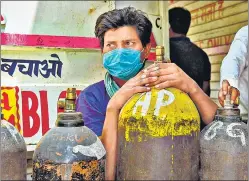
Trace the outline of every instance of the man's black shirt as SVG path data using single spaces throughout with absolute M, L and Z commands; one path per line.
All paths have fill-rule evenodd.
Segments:
M 210 81 L 211 73 L 211 66 L 207 54 L 201 49 L 193 43 L 191 42 L 189 38 L 185 37 L 173 37 L 175 38 L 170 38 L 170 56 L 171 62 L 176 64 L 177 65 L 188 75 L 194 80 L 202 89 L 203 81 Z

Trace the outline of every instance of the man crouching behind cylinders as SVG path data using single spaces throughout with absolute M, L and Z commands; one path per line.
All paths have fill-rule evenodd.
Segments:
M 85 125 L 93 130 L 102 140 L 107 152 L 106 173 L 106 180 L 114 180 L 116 173 L 117 179 L 124 180 L 128 180 L 132 179 L 139 180 L 167 180 L 171 179 L 180 180 L 198 180 L 198 163 L 200 120 L 199 113 L 204 123 L 209 124 L 213 119 L 218 106 L 201 90 L 197 83 L 173 63 L 157 63 L 145 68 L 144 67 L 151 49 L 150 38 L 152 29 L 152 25 L 148 18 L 142 12 L 130 7 L 122 9 L 116 9 L 102 14 L 97 20 L 95 28 L 95 34 L 99 38 L 103 56 L 103 63 L 107 73 L 104 80 L 94 84 L 83 90 L 80 94 L 77 101 L 77 110 L 83 113 Z

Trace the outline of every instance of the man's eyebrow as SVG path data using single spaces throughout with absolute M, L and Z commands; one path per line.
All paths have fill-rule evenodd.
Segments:
M 106 41 L 106 44 L 113 43 L 117 42 L 115 41 Z
M 128 39 L 124 39 L 121 41 L 136 41 L 138 39 L 126 38 Z
M 121 40 L 122 42 L 129 41 L 137 41 L 137 39 L 129 38 Z M 106 41 L 106 44 L 110 44 L 118 42 L 119 41 Z

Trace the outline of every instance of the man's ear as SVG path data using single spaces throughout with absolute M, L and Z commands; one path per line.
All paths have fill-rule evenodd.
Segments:
M 147 43 L 149 44 L 146 44 L 146 46 L 144 50 L 145 54 L 144 52 L 144 58 L 147 59 L 150 53 L 151 47 L 151 43 Z

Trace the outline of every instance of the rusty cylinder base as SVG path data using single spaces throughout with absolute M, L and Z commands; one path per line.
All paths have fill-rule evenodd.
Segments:
M 192 136 L 180 136 L 172 137 L 170 136 L 162 138 L 150 138 L 143 142 L 126 142 L 125 139 L 120 139 L 119 143 L 124 146 L 119 148 L 118 166 L 117 179 L 120 180 L 198 180 L 198 171 L 199 159 L 197 159 L 199 154 L 199 136 L 197 133 L 193 133 Z M 125 133 L 121 133 L 122 136 Z
M 37 161 L 33 166 L 33 175 L 37 181 L 52 180 L 73 180 L 71 181 L 78 180 L 104 180 L 104 176 L 105 176 L 104 172 L 105 160 L 103 159 L 98 161 L 99 160 L 87 161 L 89 162 L 83 161 L 75 162 L 72 164 L 60 164 L 50 163 L 49 161 L 37 160 Z

